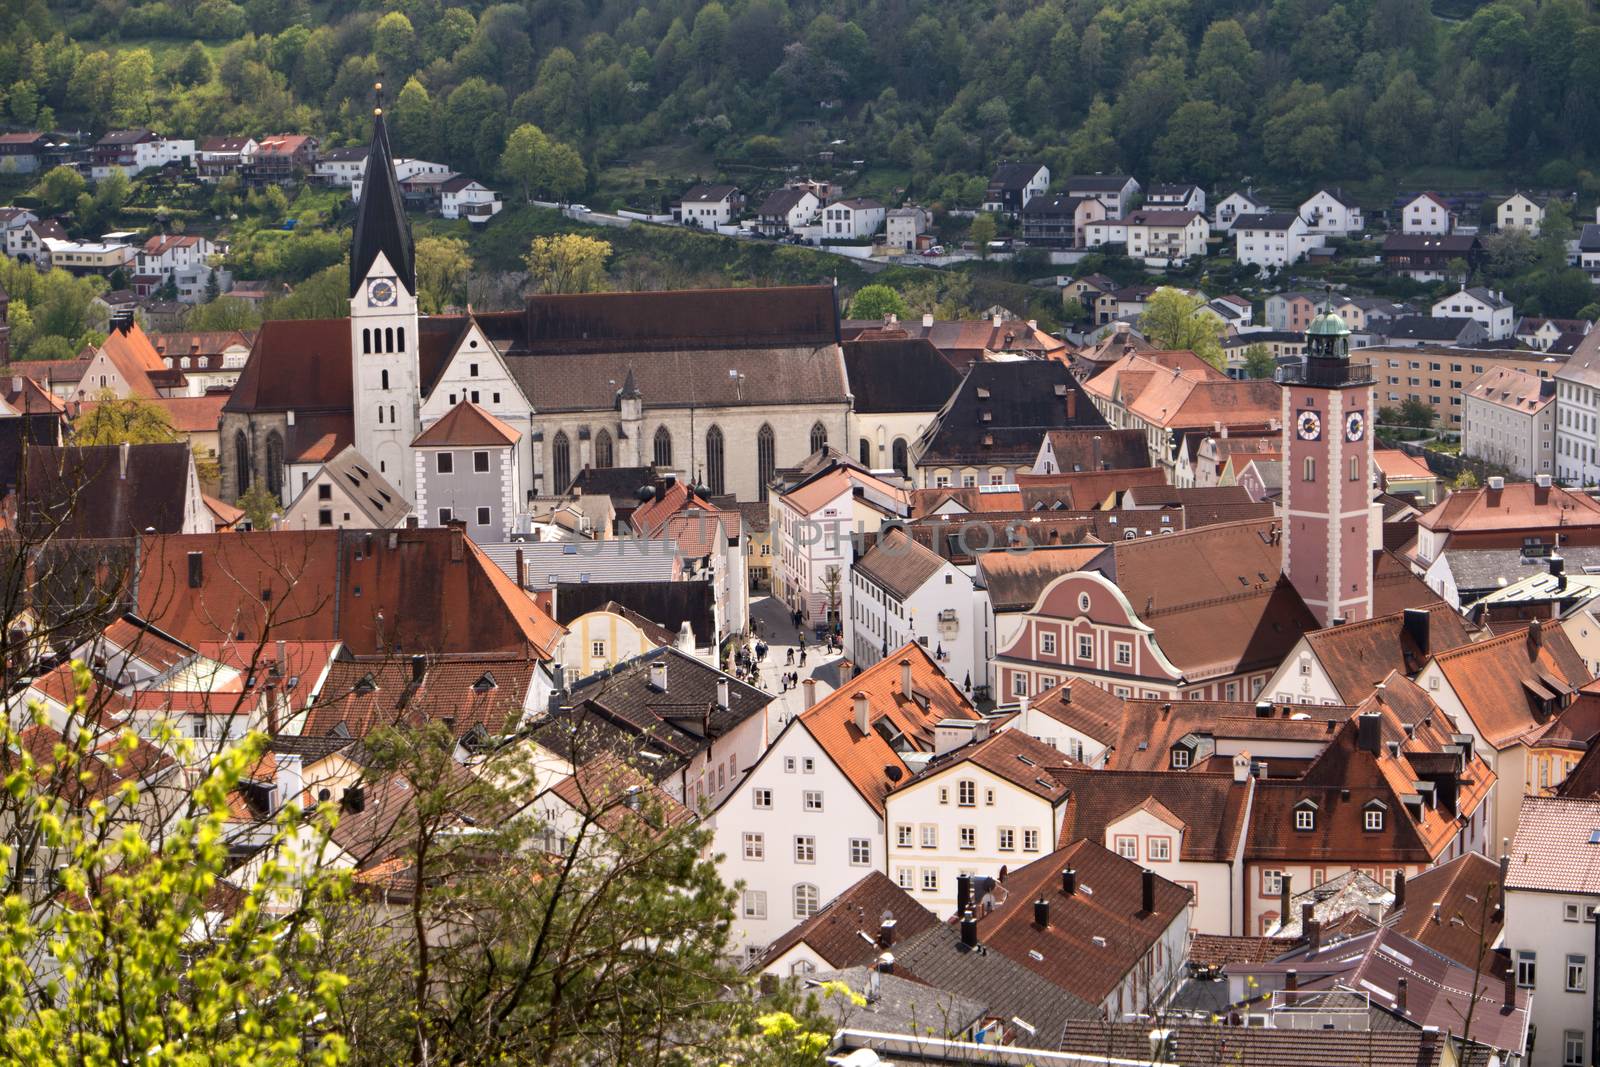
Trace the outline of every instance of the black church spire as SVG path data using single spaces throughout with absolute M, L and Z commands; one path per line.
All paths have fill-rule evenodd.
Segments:
M 373 136 L 366 162 L 361 199 L 355 225 L 350 270 L 350 295 L 354 297 L 367 276 L 379 252 L 383 253 L 408 292 L 414 295 L 416 291 L 414 252 L 411 231 L 405 215 L 403 198 L 394 172 L 394 162 L 381 105 L 375 108 Z

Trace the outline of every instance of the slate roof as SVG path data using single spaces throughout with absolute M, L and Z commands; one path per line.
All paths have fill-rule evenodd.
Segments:
M 1385 328 L 1385 335 L 1392 339 L 1401 339 L 1455 342 L 1471 330 L 1476 323 L 1472 318 L 1460 317 L 1405 316 L 1394 320 Z
M 762 203 L 758 210 L 758 214 L 763 217 L 783 218 L 808 195 L 815 197 L 809 190 L 784 188 L 771 193 Z
M 1036 162 L 1004 162 L 997 165 L 989 182 L 989 189 L 1012 190 L 1021 190 L 1031 181 L 1043 165 Z
M 938 412 L 962 382 L 962 376 L 927 338 L 884 338 L 846 341 L 842 345 L 850 392 L 854 397 L 853 412 L 860 413 Z
M 681 199 L 683 203 L 717 203 L 737 195 L 737 186 L 722 184 L 699 184 L 693 186 L 684 193 Z
M 1249 229 L 1275 231 L 1287 231 L 1300 217 L 1294 212 L 1270 212 L 1238 215 L 1234 220 L 1233 227 L 1234 232 Z
M 918 466 L 959 464 L 1030 463 L 1036 456 L 1042 435 L 1048 430 L 1072 428 L 1110 429 L 1065 364 L 1051 359 L 972 364 L 961 384 L 919 439 L 915 450 Z
M 352 240 L 349 293 L 353 298 L 367 276 L 377 256 L 382 253 L 409 294 L 416 294 L 414 247 L 409 223 L 405 215 L 404 199 L 396 179 L 384 114 L 381 108 L 375 111 L 372 141 L 364 169 L 362 192 Z
M 161 534 L 182 534 L 185 520 L 191 455 L 186 443 L 166 444 L 72 446 L 32 446 L 26 449 L 17 521 L 28 538 L 117 538 L 134 536 L 149 530 Z
M 1075 175 L 1067 178 L 1063 186 L 1069 193 L 1109 193 L 1120 192 L 1131 179 L 1125 175 Z
M 581 584 L 627 581 L 671 582 L 680 574 L 677 543 L 666 540 L 647 541 L 630 538 L 618 538 L 607 541 L 526 541 L 484 544 L 480 546 L 487 557 L 512 581 L 517 580 L 516 557 L 518 550 L 523 554 L 528 588 L 547 589 L 566 583 Z
M 841 968 L 873 963 L 885 949 L 878 944 L 880 928 L 887 913 L 895 920 L 894 942 L 905 942 L 940 924 L 936 916 L 881 871 L 875 870 L 836 896 L 813 915 L 793 927 L 768 945 L 760 960 L 748 969 L 757 970 L 779 959 L 797 945 L 804 943 L 830 967 Z M 897 951 L 899 945 L 891 945 L 887 951 Z
M 880 973 L 865 965 L 813 974 L 804 979 L 804 990 L 817 989 L 825 983 L 841 983 L 865 1001 L 864 1005 L 834 996 L 823 997 L 815 1010 L 825 1017 L 832 1017 L 834 1027 L 893 1033 L 915 1033 L 952 1040 L 965 1036 L 988 1012 L 988 998 L 975 999 L 934 988 L 912 977 Z

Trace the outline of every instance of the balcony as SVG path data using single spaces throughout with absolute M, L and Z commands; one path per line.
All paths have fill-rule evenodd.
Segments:
M 1341 359 L 1330 360 L 1307 357 L 1306 362 L 1278 367 L 1276 381 L 1283 385 L 1307 385 L 1317 387 L 1336 387 L 1356 385 L 1372 385 L 1377 382 L 1370 363 L 1355 363 Z

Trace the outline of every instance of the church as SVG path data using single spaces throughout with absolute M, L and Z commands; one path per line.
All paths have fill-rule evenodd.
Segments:
M 830 285 L 663 292 L 532 295 L 521 310 L 425 316 L 418 312 L 414 242 L 398 184 L 382 109 L 378 107 L 350 254 L 349 318 L 268 321 L 261 328 L 220 423 L 223 496 L 234 501 L 259 480 L 286 505 L 314 486 L 321 467 L 353 445 L 357 458 L 414 506 L 419 498 L 414 442 L 453 410 L 470 404 L 503 423 L 514 437 L 520 501 L 559 494 L 586 468 L 654 466 L 745 502 L 764 499 L 774 470 L 794 466 L 823 446 L 845 447 L 851 406 L 834 291 Z M 418 513 L 423 526 L 443 517 Z

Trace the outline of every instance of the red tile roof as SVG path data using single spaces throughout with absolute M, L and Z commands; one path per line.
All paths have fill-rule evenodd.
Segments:
M 414 439 L 411 447 L 462 447 L 483 446 L 500 447 L 515 446 L 521 435 L 517 430 L 478 405 L 467 401 L 461 401 Z
M 1084 838 L 1103 843 L 1107 827 L 1153 798 L 1181 822 L 1184 830 L 1179 859 L 1204 862 L 1232 862 L 1237 855 L 1248 806 L 1250 782 L 1235 782 L 1231 774 L 1097 770 L 1057 767 L 1051 773 L 1071 794 L 1060 838 L 1067 841 Z
M 1313 631 L 1305 635 L 1306 642 L 1342 700 L 1357 704 L 1371 695 L 1374 685 L 1395 670 L 1410 676 L 1418 672 L 1432 652 L 1468 645 L 1472 637 L 1461 615 L 1443 604 L 1427 611 L 1426 620 L 1414 631 L 1407 629 L 1404 611 L 1378 616 L 1368 620 Z
M 1456 490 L 1419 518 L 1418 523 L 1423 529 L 1452 534 L 1600 526 L 1600 504 L 1586 494 L 1556 486 L 1542 487 L 1526 482 L 1507 482 L 1503 489 L 1484 488 Z
M 1487 960 L 1501 958 L 1492 950 L 1504 925 L 1502 877 L 1498 863 L 1475 851 L 1406 879 L 1404 906 L 1384 919 L 1385 925 L 1468 967 L 1478 967 L 1480 950 Z
M 1537 728 L 1565 705 L 1567 696 L 1591 680 L 1591 675 L 1560 625 L 1535 622 L 1532 626 L 1436 654 L 1430 661 L 1438 667 L 1486 742 L 1500 750 Z

